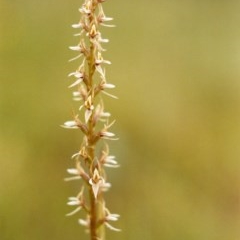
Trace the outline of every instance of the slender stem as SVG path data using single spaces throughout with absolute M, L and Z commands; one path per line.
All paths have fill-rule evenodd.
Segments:
M 91 240 L 96 240 L 98 239 L 97 232 L 97 207 L 96 200 L 91 187 L 89 188 L 90 208 L 90 236 Z M 94 65 L 95 61 L 94 50 L 95 52 L 94 46 L 91 42 L 90 49 L 90 51 L 88 65 L 89 79 L 89 83 L 88 87 L 90 91 L 90 94 L 92 94 L 93 84 L 93 77 L 95 70 Z M 95 144 L 92 143 L 93 136 L 94 132 L 93 120 L 93 116 L 91 116 L 88 125 L 89 130 L 88 141 L 88 154 L 92 162 L 94 161 L 95 155 Z M 91 23 L 92 19 L 90 19 Z M 91 164 L 90 167 L 91 169 Z
M 89 188 L 90 202 L 91 211 L 90 224 L 90 230 L 91 240 L 97 240 L 98 236 L 97 238 L 97 220 L 96 222 L 97 218 L 96 213 L 97 213 L 96 209 L 96 205 L 95 198 L 94 196 L 91 188 Z

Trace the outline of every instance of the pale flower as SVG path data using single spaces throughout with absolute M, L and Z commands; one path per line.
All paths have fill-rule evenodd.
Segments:
M 70 197 L 68 198 L 69 200 L 67 204 L 68 205 L 72 206 L 76 206 L 78 207 L 69 213 L 65 215 L 67 216 L 71 216 L 75 214 L 81 210 L 82 209 L 83 199 L 83 193 L 84 189 L 83 186 L 80 192 L 77 197 Z
M 72 175 L 76 175 L 72 177 L 68 177 L 64 179 L 64 181 L 68 181 L 77 180 L 81 179 L 81 177 L 78 169 L 74 168 L 70 168 L 72 169 L 67 169 L 67 172 Z
M 87 123 L 89 120 L 91 116 L 94 109 L 94 106 L 92 102 L 92 96 L 89 96 L 85 102 L 84 104 L 86 108 L 85 115 L 85 122 Z
M 78 129 L 78 126 L 76 122 L 74 121 L 68 121 L 66 122 L 62 125 L 60 125 L 64 128 L 73 129 Z
M 104 166 L 106 167 L 115 168 L 119 167 L 119 166 L 116 160 L 115 161 L 115 156 L 107 156 L 104 160 Z
M 68 88 L 71 88 L 75 86 L 80 84 L 80 82 L 81 84 L 83 80 L 84 79 L 80 78 L 75 81 L 75 82 L 68 86 Z
M 80 23 L 76 23 L 78 24 L 72 24 L 72 28 L 76 28 L 74 29 L 78 28 L 82 28 L 82 24 Z
M 98 54 L 97 58 L 95 62 L 96 65 L 98 65 L 102 63 L 109 64 L 111 64 L 111 62 L 107 60 L 104 60 L 100 52 L 98 52 Z
M 81 51 L 81 47 L 77 45 L 78 46 L 70 46 L 69 49 L 75 51 Z
M 104 179 L 100 176 L 98 171 L 96 167 L 94 170 L 93 177 L 89 180 L 89 184 L 93 187 L 92 188 L 94 195 L 94 196 L 96 199 L 99 191 L 100 186 L 102 186 L 104 182 Z
M 79 198 L 75 197 L 69 197 L 69 202 L 68 200 L 67 205 L 73 206 L 78 205 L 80 205 L 80 201 Z
M 83 5 L 80 9 L 79 7 L 79 11 L 84 14 L 88 14 L 87 15 L 91 13 L 92 5 L 92 1 L 90 0 L 88 1 L 84 4 Z
M 105 219 L 104 218 L 105 222 L 104 223 L 108 229 L 109 228 L 110 230 L 117 231 L 121 231 L 120 229 L 116 228 L 109 224 L 109 221 L 117 221 L 120 216 L 119 214 L 114 214 L 110 213 L 110 211 L 105 207 L 105 203 L 104 203 Z
M 107 226 L 106 227 L 113 231 L 121 232 L 120 231 L 122 230 L 117 228 L 116 228 L 111 225 L 107 222 L 103 223 Z
M 114 19 L 111 17 L 106 17 L 103 10 L 102 6 L 100 4 L 99 9 L 99 11 L 98 20 L 101 25 L 107 27 L 115 27 L 115 25 L 107 24 L 103 23 L 106 22 L 111 21 Z

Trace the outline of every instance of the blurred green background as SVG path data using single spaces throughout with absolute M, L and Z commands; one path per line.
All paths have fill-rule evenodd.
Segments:
M 150 240 L 154 239 L 175 240 L 240 240 L 240 107 L 240 1 L 223 0 L 219 1 L 209 0 L 149 0 L 108 1 L 103 5 L 107 15 L 114 17 L 117 28 L 104 30 L 104 36 L 110 39 L 105 57 L 114 63 L 107 69 L 108 80 L 118 86 L 111 92 L 119 96 L 119 100 L 105 98 L 105 107 L 117 121 L 113 129 L 121 139 L 111 144 L 111 153 L 116 155 L 121 167 L 108 173 L 112 188 L 106 195 L 108 206 L 112 212 L 121 214 L 121 220 L 113 225 L 123 229 L 122 233 L 107 232 L 107 239 Z M 73 31 L 70 26 L 79 20 L 78 8 L 83 4 L 81 0 L 66 1 L 58 0 L 39 1 L 31 0 L 0 0 L 0 240 L 32 240 L 54 239 L 63 240 L 88 239 L 82 227 L 77 224 L 77 217 L 68 218 L 64 215 L 70 210 L 66 205 L 67 197 L 75 195 L 80 187 L 71 183 L 65 183 L 66 169 L 72 166 L 70 156 L 78 149 L 82 135 L 77 132 L 62 129 L 58 126 L 71 118 L 71 111 L 73 107 L 67 74 L 76 69 L 76 63 L 67 62 L 73 55 L 68 46 L 77 44 L 77 39 L 72 37 Z

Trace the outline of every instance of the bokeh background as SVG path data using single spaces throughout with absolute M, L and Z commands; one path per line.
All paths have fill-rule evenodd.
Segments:
M 107 231 L 107 239 L 156 240 L 240 240 L 240 234 L 240 74 L 240 1 L 226 0 L 217 1 L 209 0 L 148 0 L 132 0 L 130 1 L 107 1 L 104 5 L 106 14 L 115 18 L 116 29 L 104 29 L 103 36 L 110 39 L 105 56 L 114 63 L 107 69 L 108 80 L 118 86 L 112 92 L 119 96 L 119 100 L 105 98 L 105 107 L 117 121 L 113 129 L 121 139 L 111 144 L 111 153 L 116 155 L 121 167 L 108 173 L 113 188 L 106 195 L 107 203 L 112 212 L 121 213 L 121 220 L 114 225 L 124 230 L 120 233 Z M 77 224 L 77 217 L 68 218 L 64 215 L 70 210 L 66 205 L 67 197 L 75 195 L 79 187 L 71 183 L 65 183 L 66 169 L 72 166 L 70 157 L 77 149 L 81 141 L 81 133 L 63 129 L 58 126 L 71 118 L 71 111 L 73 107 L 67 74 L 76 69 L 76 63 L 66 62 L 74 55 L 67 47 L 77 43 L 77 39 L 71 36 L 74 32 L 70 26 L 79 20 L 78 8 L 83 4 L 81 0 L 64 1 L 60 0 L 37 1 L 33 0 L 0 0 L 0 240 L 37 240 L 54 239 L 63 240 L 88 239 L 82 227 Z

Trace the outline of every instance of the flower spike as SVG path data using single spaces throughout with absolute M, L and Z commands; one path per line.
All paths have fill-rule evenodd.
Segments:
M 81 185 L 81 189 L 77 196 L 68 198 L 67 205 L 75 208 L 65 215 L 70 216 L 80 213 L 85 212 L 85 218 L 77 220 L 79 224 L 85 227 L 91 239 L 97 240 L 101 240 L 105 239 L 102 233 L 98 228 L 108 228 L 114 231 L 121 231 L 112 226 L 109 222 L 118 220 L 119 214 L 112 214 L 105 206 L 104 196 L 106 191 L 110 190 L 111 184 L 107 181 L 105 168 L 116 168 L 120 166 L 115 159 L 115 156 L 109 154 L 109 148 L 104 140 L 116 140 L 115 133 L 110 130 L 115 121 L 109 124 L 109 120 L 111 113 L 105 110 L 102 96 L 106 95 L 113 98 L 118 98 L 109 92 L 116 86 L 107 81 L 105 67 L 111 66 L 111 61 L 107 60 L 104 55 L 105 48 L 102 48 L 110 41 L 103 36 L 101 30 L 102 26 L 111 27 L 116 26 L 108 23 L 114 19 L 106 16 L 103 9 L 103 4 L 106 0 L 85 0 L 79 10 L 81 15 L 80 20 L 75 22 L 70 26 L 75 30 L 74 36 L 80 40 L 68 48 L 72 51 L 76 52 L 76 56 L 70 59 L 69 62 L 76 61 L 80 61 L 79 66 L 67 75 L 71 81 L 67 88 L 72 90 L 72 97 L 74 101 L 80 101 L 78 109 L 79 113 L 73 115 L 72 120 L 66 121 L 61 127 L 71 129 L 77 129 L 82 136 L 82 142 L 79 149 L 71 157 L 74 167 L 68 168 L 67 173 L 71 176 L 64 178 L 65 182 L 79 180 Z M 99 153 L 96 149 L 101 148 L 101 144 L 106 147 Z M 86 192 L 83 186 L 85 186 Z

